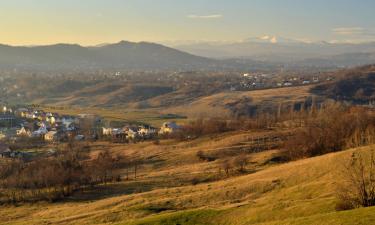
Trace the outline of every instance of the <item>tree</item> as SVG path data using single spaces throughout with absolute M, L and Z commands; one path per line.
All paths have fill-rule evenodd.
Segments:
M 220 166 L 224 171 L 227 177 L 229 177 L 230 173 L 230 171 L 232 168 L 232 164 L 230 160 L 226 159 L 222 161 L 221 160 Z
M 234 157 L 233 163 L 235 167 L 237 167 L 240 172 L 245 172 L 245 169 L 247 165 L 248 161 L 246 154 L 242 154 L 240 155 L 235 158 Z
M 349 162 L 345 167 L 345 171 L 343 173 L 344 178 L 344 182 L 340 184 L 337 195 L 339 200 L 336 206 L 337 210 L 344 209 L 350 209 L 360 207 L 368 207 L 375 206 L 375 162 L 374 151 L 372 149 L 370 159 L 366 158 L 362 153 L 353 153 Z

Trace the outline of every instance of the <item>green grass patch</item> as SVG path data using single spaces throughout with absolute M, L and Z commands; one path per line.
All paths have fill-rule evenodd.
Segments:
M 221 213 L 217 210 L 205 209 L 202 210 L 185 211 L 179 212 L 169 213 L 155 216 L 131 223 L 125 223 L 128 225 L 176 225 L 180 224 L 187 225 L 213 225 L 218 223 L 212 220 Z

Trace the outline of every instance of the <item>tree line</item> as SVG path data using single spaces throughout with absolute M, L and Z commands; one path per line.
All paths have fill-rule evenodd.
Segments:
M 68 143 L 65 149 L 56 153 L 55 155 L 47 157 L 39 157 L 34 160 L 28 162 L 20 160 L 10 160 L 3 162 L 0 166 L 0 189 L 2 189 L 0 196 L 0 201 L 12 203 L 27 201 L 38 201 L 43 200 L 54 201 L 62 199 L 69 196 L 78 191 L 98 185 L 105 185 L 110 182 L 116 182 L 121 181 L 119 170 L 134 164 L 136 164 L 118 155 L 114 155 L 108 151 L 102 151 L 94 157 L 90 158 L 88 149 L 81 145 L 77 144 Z

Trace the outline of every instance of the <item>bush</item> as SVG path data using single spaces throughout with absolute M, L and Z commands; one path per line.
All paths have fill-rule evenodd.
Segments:
M 213 154 L 209 154 L 202 151 L 198 151 L 196 155 L 197 155 L 197 156 L 200 160 L 205 161 L 211 162 L 216 160 L 218 158 Z

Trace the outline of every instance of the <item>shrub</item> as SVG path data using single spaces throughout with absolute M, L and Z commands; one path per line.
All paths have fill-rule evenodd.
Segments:
M 197 156 L 200 160 L 205 161 L 211 162 L 216 160 L 218 158 L 213 154 L 206 153 L 200 150 L 201 151 L 198 151 L 196 155 L 197 155 Z

